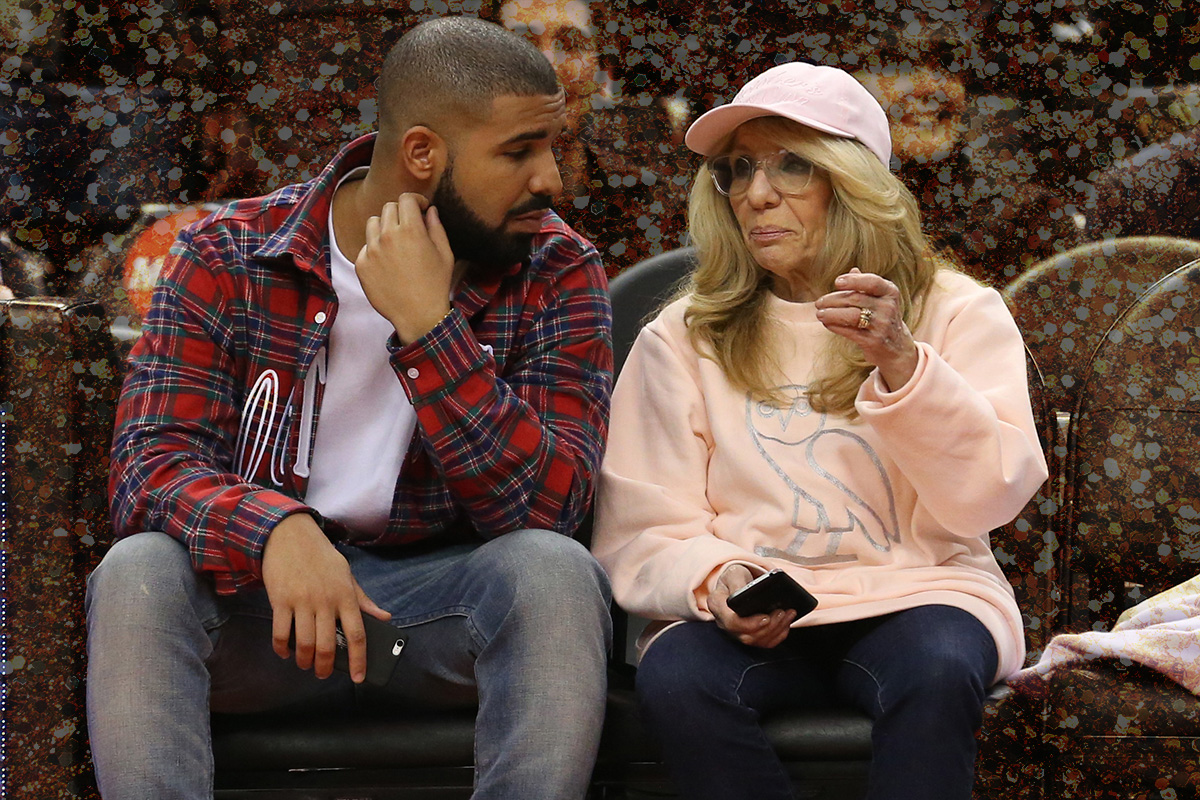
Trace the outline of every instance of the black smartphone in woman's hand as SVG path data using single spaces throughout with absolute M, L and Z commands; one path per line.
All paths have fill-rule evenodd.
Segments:
M 778 609 L 794 609 L 797 614 L 797 619 L 806 615 L 816 608 L 818 602 L 816 598 L 784 571 L 775 569 L 751 581 L 730 595 L 727 604 L 734 612 L 743 617 L 759 614 L 769 614 Z

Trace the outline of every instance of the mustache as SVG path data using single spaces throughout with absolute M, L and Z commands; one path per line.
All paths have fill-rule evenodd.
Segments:
M 548 195 L 534 195 L 531 199 L 510 210 L 507 216 L 512 217 L 535 211 L 544 211 L 550 209 L 552 204 L 552 198 Z

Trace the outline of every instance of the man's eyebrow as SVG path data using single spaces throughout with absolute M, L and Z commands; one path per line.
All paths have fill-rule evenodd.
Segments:
M 549 131 L 545 129 L 539 129 L 518 134 L 501 143 L 501 147 L 509 146 L 520 143 L 532 141 L 539 141 L 550 137 Z

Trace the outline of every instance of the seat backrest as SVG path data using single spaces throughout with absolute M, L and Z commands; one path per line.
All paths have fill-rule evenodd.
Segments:
M 1127 310 L 1103 340 L 1091 362 L 1072 424 L 1068 450 L 1069 511 L 1067 526 L 1072 567 L 1090 572 L 1089 609 L 1108 625 L 1122 609 L 1127 582 L 1154 593 L 1200 573 L 1200 413 L 1200 260 L 1180 268 L 1153 286 Z M 1077 597 L 1071 601 L 1072 612 L 1079 614 L 1082 609 Z
M 1054 456 L 1055 428 L 1054 416 L 1046 401 L 1045 389 L 1039 368 L 1028 347 L 1026 347 L 1027 372 L 1031 403 L 1040 443 L 1050 468 L 1050 476 L 1013 521 L 991 532 L 990 541 L 993 553 L 1013 588 L 1022 616 L 1027 648 L 1027 660 L 1032 663 L 1045 645 L 1048 637 L 1054 630 L 1059 617 L 1058 590 L 1059 575 L 1057 571 L 1058 543 L 1052 523 L 1058 508 L 1058 463 Z
M 7 728 L 10 753 L 38 753 L 54 743 L 54 758 L 13 758 L 0 785 L 0 796 L 59 794 L 50 787 L 89 786 L 91 763 L 87 755 L 82 676 L 85 671 L 84 577 L 98 562 L 111 539 L 107 497 L 108 459 L 121 373 L 103 311 L 97 303 L 41 298 L 0 301 L 0 488 L 7 503 L 5 526 L 7 674 L 5 678 L 8 717 L 21 723 Z
M 695 253 L 693 248 L 685 247 L 665 252 L 639 262 L 621 272 L 610 281 L 609 288 L 612 304 L 613 322 L 614 375 L 618 375 L 642 327 L 669 300 L 695 267 Z M 614 605 L 614 652 L 616 661 L 631 664 L 637 660 L 632 645 L 645 621 L 638 619 L 631 620 Z
M 610 281 L 609 289 L 612 301 L 613 321 L 614 373 L 619 373 L 638 334 L 643 326 L 664 303 L 670 299 L 695 267 L 695 248 L 684 247 L 662 253 L 639 262 L 620 273 Z
M 1157 280 L 1200 256 L 1200 241 L 1170 237 L 1130 237 L 1086 243 L 1038 264 L 1009 284 L 1002 292 L 1045 378 L 1048 405 L 1055 412 L 1071 412 L 1075 407 L 1083 370 L 1101 339 L 1122 312 Z

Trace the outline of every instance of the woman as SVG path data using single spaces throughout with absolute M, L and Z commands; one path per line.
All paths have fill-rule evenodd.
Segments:
M 935 262 L 920 230 L 914 198 L 887 169 L 892 146 L 883 109 L 859 83 L 839 69 L 795 63 L 775 67 L 748 83 L 731 102 L 701 116 L 687 132 L 686 145 L 708 159 L 692 187 L 689 220 L 700 263 L 688 290 L 642 331 L 615 390 L 610 439 L 601 478 L 594 550 L 612 578 L 616 600 L 629 612 L 661 621 L 649 628 L 637 680 L 644 718 L 662 742 L 678 788 L 687 798 L 790 798 L 791 784 L 757 724 L 760 714 L 783 707 L 855 704 L 875 719 L 869 798 L 969 798 L 977 729 L 987 688 L 1022 666 L 1022 620 L 1011 590 L 989 549 L 988 531 L 1012 519 L 1048 475 L 1031 416 L 1021 338 L 999 294 Z M 729 609 L 728 596 L 756 576 L 779 567 L 816 596 L 819 607 L 801 620 L 789 609 L 741 617 Z

